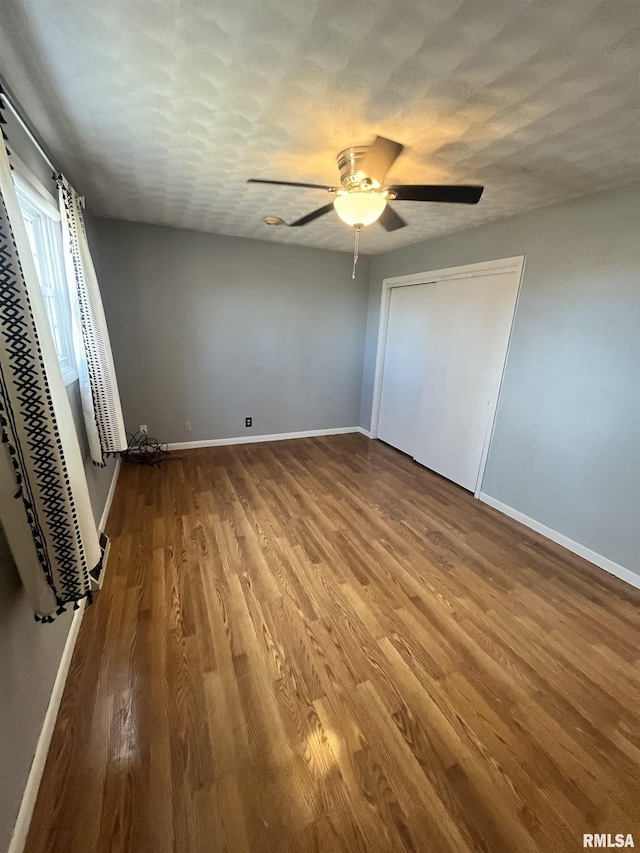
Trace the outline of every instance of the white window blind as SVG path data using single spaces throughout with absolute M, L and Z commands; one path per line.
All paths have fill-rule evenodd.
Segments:
M 16 190 L 39 280 L 58 358 L 65 385 L 77 379 L 72 339 L 71 312 L 62 245 L 62 237 L 60 221 L 55 219 L 55 208 L 26 187 L 23 180 L 16 181 Z

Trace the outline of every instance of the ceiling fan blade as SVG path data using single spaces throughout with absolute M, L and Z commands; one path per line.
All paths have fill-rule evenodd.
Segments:
M 306 188 L 321 189 L 329 191 L 334 188 L 327 185 L 322 185 L 310 183 L 304 183 L 274 180 L 252 179 L 248 179 L 246 183 L 253 183 L 300 187 Z
M 377 182 L 380 186 L 383 184 L 385 176 L 395 161 L 403 150 L 403 145 L 392 140 L 379 136 L 377 136 L 365 155 L 359 168 L 362 173 L 373 182 Z
M 378 221 L 386 231 L 391 232 L 404 227 L 408 224 L 406 222 L 388 203 Z
M 387 187 L 396 193 L 396 201 L 412 201 L 429 202 L 477 204 L 485 188 L 481 186 L 446 185 L 396 185 Z
M 333 203 L 332 202 L 310 213 L 291 223 L 285 223 L 290 227 L 296 227 L 305 225 L 322 216 L 334 209 Z

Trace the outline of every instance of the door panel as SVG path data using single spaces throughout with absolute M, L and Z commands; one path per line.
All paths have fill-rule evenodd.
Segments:
M 424 366 L 426 354 L 425 341 L 425 316 L 427 309 L 428 289 L 434 285 L 422 284 L 413 286 L 396 287 L 391 290 L 389 316 L 382 385 L 378 430 L 378 438 L 414 457 L 415 452 L 418 417 L 421 403 L 424 378 Z
M 421 314 L 427 353 L 419 358 L 423 379 L 422 394 L 413 456 L 417 461 L 465 488 L 475 490 L 484 449 L 500 384 L 518 289 L 518 277 L 513 272 L 438 282 L 427 287 L 427 298 Z

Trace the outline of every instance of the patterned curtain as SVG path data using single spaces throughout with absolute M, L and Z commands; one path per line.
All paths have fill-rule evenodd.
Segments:
M 2 436 L 0 447 L 0 520 L 37 619 L 48 623 L 69 604 L 90 595 L 89 572 L 100 565 L 100 550 L 86 483 L 82 458 L 35 267 L 11 175 L 11 169 L 4 146 L 0 142 L 0 421 Z
M 91 455 L 95 464 L 104 466 L 106 458 L 126 449 L 127 443 L 108 332 L 98 283 L 87 240 L 80 197 L 61 174 L 58 183 L 68 277 L 77 298 L 72 300 L 75 309 L 74 324 L 74 347 L 85 423 Z

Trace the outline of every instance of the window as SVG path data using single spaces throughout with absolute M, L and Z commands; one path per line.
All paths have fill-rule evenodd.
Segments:
M 14 179 L 18 200 L 23 216 L 29 242 L 41 288 L 57 355 L 65 384 L 68 384 L 77 378 L 73 348 L 71 328 L 71 308 L 65 270 L 62 242 L 62 236 L 59 213 L 51 200 L 49 201 L 38 191 L 18 172 L 14 172 Z

